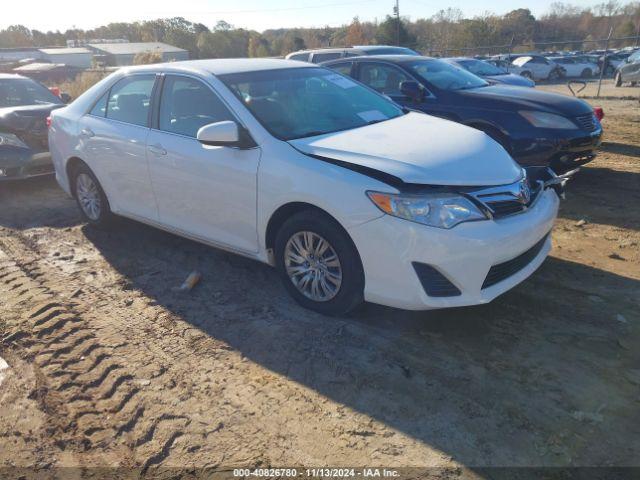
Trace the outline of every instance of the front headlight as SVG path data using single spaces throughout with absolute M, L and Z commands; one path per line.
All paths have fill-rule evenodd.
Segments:
M 520 111 L 519 114 L 534 126 L 539 128 L 560 129 L 578 129 L 577 125 L 568 119 L 562 116 L 550 113 L 531 111 Z
M 371 201 L 383 212 L 396 217 L 434 227 L 449 229 L 460 223 L 469 221 L 482 220 L 487 218 L 473 202 L 459 194 L 451 193 L 437 193 L 417 195 L 403 194 L 392 194 L 368 191 L 367 194 Z
M 30 148 L 21 140 L 16 135 L 8 133 L 0 133 L 0 145 L 14 146 L 20 148 Z

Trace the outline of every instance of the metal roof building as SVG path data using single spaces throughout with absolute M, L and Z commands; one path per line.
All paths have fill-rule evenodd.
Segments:
M 52 63 L 63 64 L 73 67 L 80 68 L 90 68 L 92 64 L 93 52 L 85 48 L 43 48 L 38 50 L 41 52 L 41 59 Z
M 98 55 L 104 58 L 106 65 L 115 66 L 121 66 L 132 65 L 135 55 L 142 53 L 151 52 L 160 54 L 164 62 L 185 60 L 189 59 L 189 51 L 174 46 L 159 42 L 142 42 L 140 43 L 110 43 L 90 44 L 87 46 Z

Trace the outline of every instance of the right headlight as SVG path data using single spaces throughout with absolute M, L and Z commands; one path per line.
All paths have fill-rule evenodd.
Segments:
M 486 215 L 470 200 L 461 195 L 453 193 L 430 193 L 417 195 L 403 194 L 396 194 L 368 191 L 367 196 L 383 212 L 396 217 L 438 228 L 450 229 L 462 222 L 481 220 L 487 219 Z
M 532 125 L 539 128 L 556 129 L 578 129 L 577 125 L 567 118 L 562 116 L 546 112 L 530 111 L 520 111 L 519 114 L 527 120 Z

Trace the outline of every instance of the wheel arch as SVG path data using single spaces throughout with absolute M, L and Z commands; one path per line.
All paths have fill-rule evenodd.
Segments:
M 271 215 L 267 223 L 264 233 L 264 242 L 268 255 L 270 264 L 274 264 L 273 254 L 275 247 L 275 242 L 277 234 L 284 223 L 292 216 L 300 212 L 307 210 L 313 210 L 335 222 L 340 228 L 352 244 L 360 257 L 360 255 L 353 239 L 346 229 L 336 217 L 326 210 L 310 203 L 302 201 L 294 201 L 282 205 L 275 210 Z M 362 265 L 362 260 L 359 259 Z
M 74 199 L 76 194 L 75 190 L 75 186 L 73 180 L 75 173 L 80 166 L 83 165 L 90 169 L 86 162 L 84 162 L 81 158 L 76 156 L 71 156 L 66 162 L 65 167 L 65 171 L 69 185 L 69 189 Z

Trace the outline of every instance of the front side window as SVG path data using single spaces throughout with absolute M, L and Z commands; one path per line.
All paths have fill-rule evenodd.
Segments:
M 391 96 L 403 96 L 400 90 L 400 83 L 406 81 L 410 81 L 409 76 L 396 67 L 389 65 L 365 62 L 360 64 L 360 81 L 381 93 Z
M 345 62 L 343 63 L 339 63 L 328 66 L 328 68 L 332 68 L 331 69 L 336 71 L 343 75 L 350 76 L 352 67 L 352 62 Z
M 222 75 L 218 77 L 239 99 L 266 129 L 276 137 L 285 140 L 307 137 L 356 128 L 397 117 L 403 114 L 402 110 L 394 103 L 345 76 L 324 68 L 293 68 Z
M 114 85 L 111 90 L 107 106 L 106 117 L 110 119 L 141 126 L 147 126 L 151 100 L 151 96 L 155 80 L 155 75 L 135 75 L 123 78 Z
M 199 129 L 206 125 L 226 120 L 234 120 L 233 116 L 222 102 L 209 87 L 200 81 L 187 77 L 168 75 L 165 80 L 160 101 L 159 120 L 159 129 L 164 131 L 192 137 L 196 137 Z
M 62 104 L 61 100 L 42 85 L 30 79 L 24 78 L 11 78 L 0 80 L 0 108 L 9 107 L 33 105 L 56 104 Z

